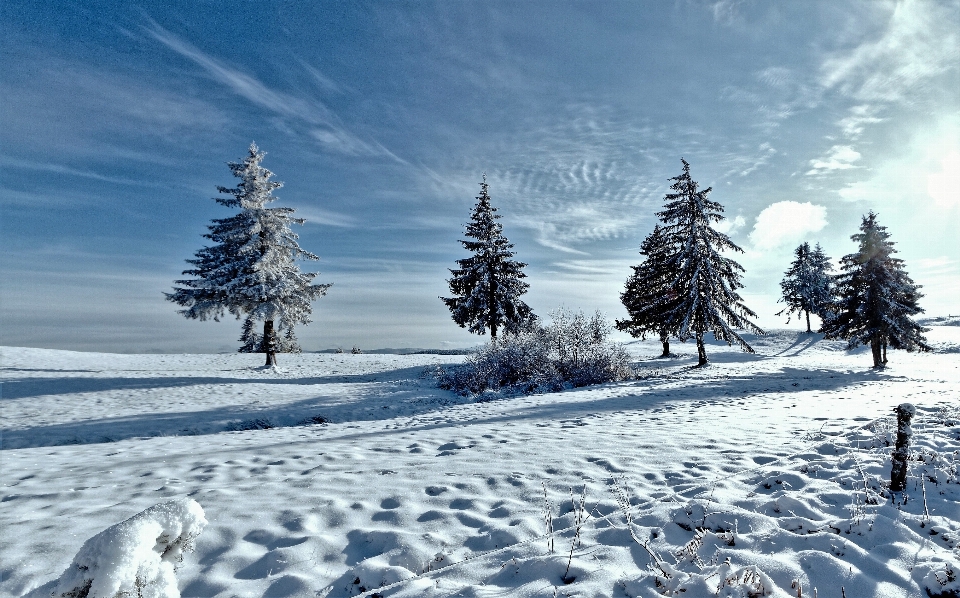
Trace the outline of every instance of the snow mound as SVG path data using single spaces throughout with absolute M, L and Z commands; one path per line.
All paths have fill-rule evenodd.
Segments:
M 182 560 L 182 553 L 193 549 L 193 543 L 207 523 L 202 507 L 194 499 L 184 498 L 160 503 L 120 523 L 110 527 L 85 542 L 69 567 L 60 577 L 51 596 L 58 598 L 110 598 L 127 595 L 148 598 L 179 598 L 180 594 L 174 572 L 174 566 Z

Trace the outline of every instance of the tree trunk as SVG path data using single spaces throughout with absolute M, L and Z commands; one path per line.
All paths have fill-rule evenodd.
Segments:
M 489 320 L 490 332 L 492 341 L 496 340 L 497 328 L 497 315 L 495 298 L 496 300 L 496 280 L 491 270 L 489 281 L 489 294 L 488 298 Z
M 810 314 L 809 310 L 805 310 L 806 316 L 807 333 L 811 333 L 812 332 L 810 322 Z
M 703 333 L 699 331 L 696 335 L 696 339 L 698 352 L 698 367 L 706 365 L 708 361 L 703 340 Z
M 263 348 L 266 355 L 266 361 L 265 366 L 268 367 L 277 365 L 276 356 L 276 336 L 274 330 L 274 324 L 273 320 L 264 320 L 263 341 Z
M 663 352 L 661 356 L 663 358 L 670 357 L 670 352 L 669 337 L 665 334 L 661 334 L 660 338 L 663 348 Z
M 887 342 L 886 337 L 885 337 L 882 344 L 882 362 L 885 366 L 887 363 Z
M 276 366 L 276 348 L 277 344 L 274 329 L 274 323 L 272 319 L 264 320 L 262 345 L 266 356 L 266 360 L 265 367 Z M 266 232 L 262 227 L 259 234 L 261 256 L 266 255 L 267 251 Z
M 895 447 L 891 457 L 892 461 L 890 491 L 900 492 L 904 490 L 906 485 L 907 461 L 912 430 L 910 424 L 916 408 L 910 403 L 902 403 L 896 409 L 898 420 L 898 428 Z
M 883 368 L 881 342 L 879 338 L 873 337 L 871 340 L 871 351 L 873 359 L 873 368 Z

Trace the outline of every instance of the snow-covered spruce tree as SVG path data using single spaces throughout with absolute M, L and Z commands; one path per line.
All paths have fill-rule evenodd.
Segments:
M 676 250 L 659 223 L 641 244 L 640 252 L 645 258 L 638 266 L 632 266 L 634 273 L 626 280 L 624 292 L 619 296 L 629 315 L 628 319 L 616 320 L 616 328 L 642 339 L 649 334 L 656 334 L 662 343 L 663 351 L 661 357 L 670 357 L 669 339 L 671 332 L 667 325 L 667 314 L 677 307 L 678 296 L 672 285 L 675 275 L 669 265 L 670 258 Z
M 885 227 L 877 224 L 876 215 L 872 211 L 863 218 L 859 233 L 850 238 L 860 244 L 857 253 L 844 256 L 841 261 L 841 273 L 837 278 L 837 300 L 822 329 L 827 338 L 847 340 L 849 350 L 861 345 L 870 345 L 874 367 L 880 368 L 885 366 L 887 342 L 895 349 L 915 350 L 930 350 L 923 335 L 924 329 L 910 317 L 923 312 L 916 302 L 922 297 L 919 288 L 906 273 L 903 260 L 892 256 L 896 253 Z
M 276 365 L 276 352 L 300 352 L 293 329 L 296 324 L 309 324 L 312 311 L 311 302 L 324 295 L 331 284 L 310 284 L 319 273 L 302 273 L 296 263 L 296 259 L 317 260 L 317 256 L 300 248 L 297 235 L 291 231 L 290 224 L 303 224 L 305 219 L 292 217 L 294 209 L 285 207 L 269 208 L 265 205 L 277 199 L 271 193 L 283 184 L 270 179 L 274 174 L 260 165 L 265 154 L 252 142 L 244 161 L 228 164 L 235 176 L 242 180 L 235 188 L 218 187 L 219 192 L 231 196 L 214 198 L 223 206 L 241 210 L 232 217 L 214 220 L 204 237 L 214 242 L 213 246 L 201 248 L 188 263 L 195 267 L 182 273 L 195 277 L 177 281 L 173 293 L 165 293 L 167 299 L 187 308 L 179 312 L 188 318 L 217 321 L 227 312 L 243 320 L 240 352 L 266 353 L 266 365 Z M 263 321 L 263 333 L 256 331 L 256 323 Z
M 454 321 L 474 334 L 483 334 L 489 329 L 491 340 L 496 339 L 498 332 L 514 333 L 519 331 L 535 317 L 530 307 L 519 299 L 530 286 L 521 280 L 526 277 L 522 270 L 527 264 L 513 260 L 512 245 L 503 234 L 496 208 L 492 206 L 485 174 L 478 200 L 465 231 L 466 239 L 459 242 L 474 255 L 457 261 L 459 268 L 450 270 L 452 277 L 447 281 L 453 298 L 440 297 L 450 310 Z
M 808 242 L 803 242 L 795 251 L 796 258 L 792 263 L 781 282 L 782 296 L 779 302 L 787 303 L 787 307 L 775 315 L 787 314 L 789 323 L 791 314 L 805 314 L 807 331 L 811 333 L 810 316 L 811 312 L 824 320 L 833 302 L 833 278 L 830 273 L 834 268 L 818 243 L 812 250 Z
M 675 192 L 666 194 L 664 210 L 657 214 L 662 223 L 667 246 L 677 247 L 667 260 L 667 267 L 675 274 L 670 284 L 677 294 L 677 300 L 663 313 L 664 327 L 682 341 L 695 337 L 698 350 L 698 365 L 705 365 L 708 361 L 703 340 L 704 333 L 713 332 L 715 339 L 731 344 L 735 340 L 744 351 L 752 353 L 753 349 L 734 329 L 744 329 L 757 334 L 763 334 L 762 330 L 746 318 L 757 315 L 742 303 L 742 298 L 736 291 L 743 286 L 739 279 L 744 269 L 737 262 L 722 255 L 722 250 L 743 251 L 724 234 L 715 230 L 711 225 L 724 219 L 722 205 L 707 198 L 712 188 L 698 191 L 698 183 L 691 178 L 689 164 L 682 159 L 683 173 L 673 178 L 671 188 Z

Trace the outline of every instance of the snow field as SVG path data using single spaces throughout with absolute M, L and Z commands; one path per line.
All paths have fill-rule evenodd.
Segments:
M 751 340 L 758 356 L 710 345 L 711 367 L 688 370 L 697 357 L 689 344 L 673 347 L 688 355 L 676 360 L 654 360 L 659 343 L 636 343 L 641 380 L 474 404 L 437 389 L 418 375 L 424 366 L 456 360 L 448 356 L 280 355 L 280 370 L 261 370 L 258 355 L 134 356 L 85 354 L 13 348 L 3 348 L 3 432 L 1 593 L 18 597 L 58 577 L 87 538 L 163 500 L 190 496 L 202 506 L 209 524 L 176 572 L 182 596 L 601 596 L 656 596 L 685 589 L 682 595 L 746 595 L 759 582 L 770 595 L 795 596 L 797 583 L 807 595 L 840 596 L 840 585 L 848 596 L 924 596 L 957 560 L 960 512 L 956 467 L 960 428 L 946 416 L 960 405 L 960 371 L 954 353 L 914 355 L 893 351 L 887 372 L 870 371 L 868 353 L 847 353 L 817 337 L 783 332 Z M 927 460 L 911 462 L 906 504 L 872 504 L 889 472 L 890 409 L 905 400 L 918 406 L 914 452 Z M 570 559 L 575 510 L 570 499 L 585 489 L 586 520 Z M 225 433 L 232 422 L 265 418 L 281 427 Z M 552 516 L 554 553 L 548 552 L 544 487 Z M 618 502 L 618 484 L 631 506 L 632 527 Z M 330 420 L 328 425 L 295 425 L 315 414 Z M 943 343 L 960 340 L 947 329 Z

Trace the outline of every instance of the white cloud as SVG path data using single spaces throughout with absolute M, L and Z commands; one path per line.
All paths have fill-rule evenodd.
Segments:
M 727 218 L 720 222 L 713 225 L 713 228 L 718 231 L 729 236 L 734 234 L 746 224 L 745 220 L 742 215 L 738 215 L 733 218 Z
M 960 117 L 955 115 L 933 120 L 921 129 L 914 131 L 910 138 L 903 140 L 894 156 L 872 164 L 870 169 L 860 171 L 862 177 L 849 183 L 837 192 L 845 201 L 867 201 L 872 209 L 885 209 L 896 205 L 909 206 L 910 214 L 933 218 L 940 212 L 936 210 L 960 205 L 957 194 L 960 186 Z
M 934 200 L 937 206 L 946 208 L 955 207 L 960 207 L 960 152 L 951 152 L 941 160 L 942 171 L 936 173 L 932 173 L 927 176 L 927 192 Z
M 810 161 L 811 169 L 805 174 L 810 175 L 815 175 L 837 170 L 844 170 L 857 167 L 852 164 L 861 158 L 861 154 L 848 145 L 835 145 L 831 147 L 826 156 L 816 159 Z
M 782 201 L 770 205 L 757 216 L 754 226 L 749 238 L 755 249 L 760 250 L 767 250 L 776 248 L 784 245 L 797 243 L 801 241 L 810 233 L 819 231 L 826 226 L 826 208 L 809 202 L 801 203 L 793 201 Z

